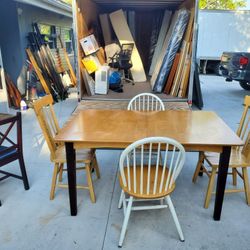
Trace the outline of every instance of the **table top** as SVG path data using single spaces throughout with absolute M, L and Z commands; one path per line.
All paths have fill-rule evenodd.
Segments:
M 161 136 L 170 137 L 175 139 L 185 146 L 192 146 L 195 150 L 197 146 L 203 145 L 217 147 L 216 152 L 223 146 L 230 146 L 243 145 L 243 141 L 232 131 L 216 113 L 208 111 L 173 111 L 175 110 L 145 112 L 121 110 L 83 110 L 69 120 L 54 139 L 59 142 L 72 142 L 79 145 L 89 147 L 103 147 L 122 148 L 135 141 L 146 137 L 155 136 Z

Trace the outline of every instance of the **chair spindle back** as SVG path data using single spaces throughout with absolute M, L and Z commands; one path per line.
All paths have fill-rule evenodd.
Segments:
M 250 140 L 250 116 L 249 112 L 250 104 L 250 96 L 245 96 L 244 101 L 244 109 L 241 117 L 239 126 L 236 133 L 237 133 L 238 136 L 245 142 L 243 146 L 239 146 L 235 148 L 240 151 L 246 156 L 250 158 L 250 144 L 249 146 Z
M 123 185 L 131 193 L 138 196 L 147 198 L 160 196 L 173 190 L 176 178 L 177 178 L 183 166 L 185 159 L 185 151 L 182 145 L 178 142 L 172 139 L 164 137 L 150 137 L 135 142 L 127 147 L 121 154 L 119 165 L 120 169 L 120 174 Z M 161 151 L 164 155 L 161 160 Z M 155 152 L 157 152 L 157 155 L 155 159 Z M 154 157 L 151 156 L 154 151 Z M 156 161 L 154 164 L 153 160 Z
M 55 152 L 58 146 L 55 142 L 54 139 L 55 135 L 59 132 L 59 126 L 53 107 L 53 99 L 51 95 L 48 95 L 43 97 L 35 102 L 34 103 L 34 108 L 38 121 L 43 132 L 44 136 L 49 148 L 51 153 L 51 157 L 54 158 L 55 156 Z
M 157 96 L 153 94 L 149 93 L 143 93 L 136 96 L 131 99 L 128 105 L 128 110 L 145 111 L 161 111 L 165 110 L 164 104 L 163 103 L 161 99 Z

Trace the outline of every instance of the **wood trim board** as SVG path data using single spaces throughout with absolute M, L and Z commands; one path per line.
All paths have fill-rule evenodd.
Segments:
M 169 94 L 171 90 L 173 84 L 174 78 L 176 73 L 180 58 L 180 53 L 177 53 L 174 60 L 170 73 L 165 86 L 164 92 L 165 94 Z
M 121 45 L 123 44 L 130 43 L 134 43 L 134 48 L 132 54 L 131 59 L 133 66 L 131 69 L 131 72 L 134 82 L 144 82 L 147 80 L 142 61 L 135 43 L 131 33 L 127 22 L 123 12 L 122 10 L 118 10 L 118 11 L 113 12 L 109 15 L 110 17 L 111 23 L 118 39 Z
M 182 50 L 181 49 L 180 60 L 177 69 L 176 74 L 174 80 L 174 81 L 170 94 L 173 96 L 177 96 L 178 91 L 180 84 L 180 82 L 184 65 L 187 54 L 188 49 L 189 45 L 186 41 L 183 41 Z
M 41 70 L 38 65 L 30 49 L 28 48 L 27 47 L 26 51 L 31 62 L 38 77 L 43 87 L 46 94 L 51 94 L 51 93 L 45 80 L 41 72 Z
M 186 90 L 188 82 L 189 76 L 191 65 L 191 60 L 190 56 L 188 56 L 185 61 L 182 75 L 180 82 L 180 85 L 178 93 L 178 97 L 184 97 L 186 93 Z

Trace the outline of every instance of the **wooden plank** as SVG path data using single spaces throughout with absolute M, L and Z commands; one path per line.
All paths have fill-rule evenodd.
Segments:
M 105 64 L 106 62 L 104 49 L 101 47 L 100 47 L 98 51 L 97 50 L 96 55 L 101 65 Z
M 167 81 L 164 91 L 165 94 L 169 94 L 173 83 L 174 79 L 176 73 L 180 58 L 180 53 L 177 53 L 174 60 L 173 65 L 172 67 L 168 78 Z
M 68 54 L 65 48 L 63 48 L 64 52 L 64 54 L 66 61 L 67 64 L 70 72 L 72 82 L 75 87 L 77 83 L 77 81 L 76 76 L 71 64 L 69 59 Z
M 191 10 L 189 22 L 185 33 L 184 40 L 188 42 L 191 42 L 192 37 L 192 33 L 194 21 L 195 10 L 193 7 Z
M 172 88 L 170 94 L 173 96 L 177 96 L 178 91 L 180 84 L 180 82 L 184 65 L 187 54 L 188 49 L 189 45 L 189 44 L 185 42 L 187 41 L 183 41 L 183 44 L 182 49 L 180 54 L 180 58 L 178 66 L 174 80 Z
M 183 73 L 180 83 L 181 81 L 179 90 L 178 94 L 178 97 L 185 97 L 189 78 L 191 65 L 191 59 L 189 55 L 186 59 L 183 71 Z
M 134 43 L 134 48 L 132 54 L 131 59 L 133 66 L 131 69 L 131 73 L 134 81 L 137 82 L 142 82 L 146 81 L 146 77 L 141 58 L 138 51 L 131 33 L 129 29 L 128 25 L 123 12 L 121 9 L 110 14 L 110 18 L 112 25 L 121 45 L 124 44 L 130 43 Z
M 84 81 L 86 86 L 87 94 L 91 96 L 95 94 L 95 84 L 93 79 L 88 73 L 86 69 L 83 69 L 82 73 Z
M 103 14 L 99 15 L 99 18 L 101 26 L 102 31 L 105 44 L 106 45 L 108 45 L 112 43 L 113 42 L 112 35 L 112 29 L 110 21 L 108 14 L 104 13 L 106 14 Z
M 162 49 L 164 42 L 165 39 L 169 28 L 171 16 L 172 16 L 172 12 L 167 10 L 165 10 L 160 31 L 157 42 L 155 50 L 153 56 L 149 72 L 150 77 L 152 75 L 154 71 L 159 57 L 162 51 Z
M 37 64 L 37 63 L 32 53 L 28 47 L 26 50 L 26 51 L 31 62 L 38 77 L 42 86 L 43 86 L 43 88 L 46 94 L 51 94 L 47 84 L 44 78 L 38 65 Z

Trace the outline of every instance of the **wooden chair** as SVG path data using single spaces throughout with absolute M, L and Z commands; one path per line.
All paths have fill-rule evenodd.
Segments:
M 24 189 L 27 190 L 29 189 L 29 184 L 26 171 L 23 157 L 22 136 L 22 124 L 21 113 L 19 112 L 15 115 L 0 114 L 0 126 L 5 126 L 0 129 L 0 167 L 4 167 L 3 166 L 17 160 L 19 161 L 21 176 L 2 170 L 0 170 L 1 178 L 0 176 L 0 181 L 4 180 L 10 177 L 14 177 L 23 181 Z M 16 129 L 16 139 L 12 139 L 9 135 L 14 128 Z M 1 206 L 1 200 L 0 203 Z
M 66 163 L 66 156 L 65 149 L 64 145 L 55 143 L 54 137 L 58 132 L 60 128 L 53 108 L 53 99 L 51 95 L 48 95 L 34 102 L 34 108 L 38 121 L 43 132 L 44 137 L 48 145 L 50 152 L 50 156 L 51 160 L 54 164 L 54 170 L 52 180 L 50 195 L 50 200 L 54 199 L 55 192 L 55 188 L 58 187 L 66 188 L 69 186 L 62 183 L 62 177 L 63 171 L 68 170 L 63 168 L 64 163 Z M 96 199 L 95 198 L 94 188 L 93 187 L 91 173 L 92 169 L 95 169 L 97 177 L 100 178 L 100 174 L 94 150 L 86 149 L 88 150 L 80 150 L 76 151 L 76 163 L 83 165 L 77 168 L 78 171 L 84 169 L 86 170 L 88 186 L 77 185 L 77 188 L 84 189 L 88 189 L 90 193 L 90 197 L 92 202 L 94 203 Z M 57 178 L 59 174 L 59 181 L 57 185 Z
M 173 139 L 162 137 L 150 137 L 137 141 L 130 145 L 122 152 L 119 163 L 120 172 L 119 177 L 120 185 L 122 189 L 118 207 L 121 208 L 123 205 L 124 215 L 124 220 L 121 232 L 118 246 L 121 247 L 124 239 L 131 210 L 159 209 L 169 207 L 171 213 L 173 218 L 181 241 L 184 241 L 184 236 L 173 205 L 171 200 L 170 195 L 175 189 L 175 182 L 183 166 L 185 159 L 185 151 L 182 145 Z M 137 206 L 133 206 L 133 202 L 147 201 L 151 201 L 154 200 L 158 200 L 160 201 L 159 205 Z M 157 149 L 158 156 L 155 164 L 151 163 L 152 149 Z M 163 164 L 161 164 L 160 155 L 161 150 L 165 152 L 164 157 Z M 145 148 L 149 154 L 149 158 L 144 159 L 144 152 Z M 167 204 L 163 204 L 165 200 Z
M 250 121 L 250 117 L 248 113 L 250 105 L 250 96 L 245 96 L 244 103 L 244 108 L 243 112 L 237 132 L 237 135 L 245 142 L 244 146 L 240 147 L 236 147 L 232 148 L 231 153 L 229 167 L 232 171 L 232 172 L 227 173 L 233 175 L 233 185 L 236 186 L 237 184 L 237 176 L 240 176 L 243 180 L 244 185 L 244 189 L 237 189 L 237 188 L 225 190 L 225 193 L 245 192 L 246 201 L 249 206 L 250 203 L 249 183 L 247 169 L 250 165 L 250 133 L 249 129 Z M 193 177 L 192 181 L 195 183 L 200 172 L 201 173 L 205 173 L 209 177 L 209 181 L 205 199 L 204 206 L 206 208 L 208 208 L 210 202 L 214 187 L 215 178 L 217 173 L 219 162 L 219 154 L 217 153 L 200 152 L 198 162 Z M 238 171 L 241 167 L 242 172 Z M 207 163 L 208 167 L 204 164 Z
M 164 111 L 165 109 L 164 105 L 161 99 L 157 96 L 153 94 L 149 93 L 141 93 L 132 98 L 129 103 L 127 108 L 128 110 L 147 111 Z

